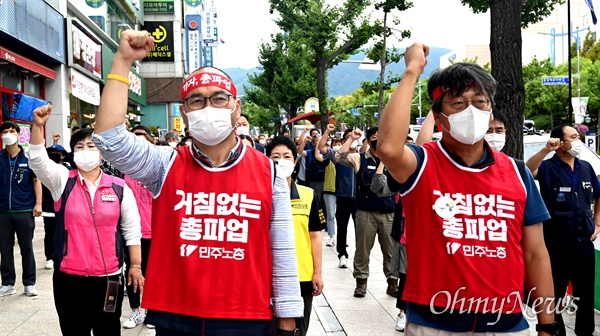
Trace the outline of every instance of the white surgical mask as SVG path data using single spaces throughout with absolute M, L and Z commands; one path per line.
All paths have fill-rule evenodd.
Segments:
M 582 143 L 580 140 L 576 140 L 578 141 L 571 142 L 571 149 L 567 150 L 568 153 L 574 157 L 579 157 L 580 154 L 582 149 Z
M 355 140 L 351 143 L 350 148 L 351 149 L 356 149 L 358 147 L 359 143 L 359 141 L 357 140 Z
M 88 172 L 94 169 L 99 166 L 100 162 L 100 152 L 97 150 L 90 150 L 86 149 L 84 150 L 78 151 L 74 153 L 74 161 L 77 167 L 82 170 Z
M 236 134 L 239 135 L 249 135 L 249 127 L 247 126 L 238 126 L 236 129 Z
M 170 142 L 168 143 L 170 147 L 175 148 L 176 148 L 178 143 L 176 142 Z
M 290 160 L 286 159 L 279 159 L 278 161 L 277 159 L 278 166 L 277 164 L 277 169 L 280 169 L 285 176 L 288 177 L 293 173 L 294 169 L 294 164 L 295 163 Z
M 192 142 L 191 141 L 187 141 L 186 144 L 187 146 L 191 146 L 192 144 Z
M 231 122 L 231 114 L 235 109 L 235 107 L 231 110 L 220 108 L 215 108 L 211 106 L 206 106 L 205 108 L 198 110 L 185 113 L 187 114 L 189 124 L 188 126 L 190 133 L 195 139 L 204 144 L 209 146 L 213 146 L 222 142 L 230 135 L 233 130 Z
M 326 142 L 327 146 L 331 146 L 331 141 L 328 141 Z
M 259 139 L 259 143 L 262 145 L 265 145 L 266 141 L 262 139 L 260 141 Z
M 489 127 L 490 115 L 491 111 L 483 111 L 475 108 L 472 104 L 463 111 L 447 116 L 441 113 L 444 117 L 448 118 L 450 125 L 450 135 L 456 140 L 467 145 L 472 145 L 483 139 Z
M 506 134 L 490 133 L 485 135 L 486 140 L 490 146 L 492 148 L 498 151 L 501 151 L 505 144 L 505 142 Z
M 7 133 L 3 135 L 2 136 L 2 140 L 5 145 L 8 146 L 12 145 L 16 143 L 18 139 L 17 136 L 11 133 Z
M 335 146 L 331 149 L 338 150 L 342 147 L 340 146 Z

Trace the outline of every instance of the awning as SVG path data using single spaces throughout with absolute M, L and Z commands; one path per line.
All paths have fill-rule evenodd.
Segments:
M 306 120 L 310 122 L 311 124 L 315 124 L 319 122 L 321 117 L 320 115 L 315 113 L 316 112 L 309 112 L 297 116 L 289 120 L 287 123 L 288 124 L 301 120 Z M 334 121 L 330 115 L 329 118 L 329 123 L 334 124 L 336 124 L 335 119 Z
M 51 69 L 17 54 L 5 48 L 0 47 L 0 58 L 4 59 L 10 62 L 20 66 L 33 72 L 38 73 L 50 79 L 55 80 L 56 78 L 56 72 Z

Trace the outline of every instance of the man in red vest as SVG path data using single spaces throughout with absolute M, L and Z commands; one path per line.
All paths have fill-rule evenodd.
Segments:
M 193 139 L 193 144 L 176 149 L 157 147 L 127 132 L 121 121 L 127 110 L 128 74 L 133 62 L 143 59 L 153 46 L 153 39 L 147 33 L 128 30 L 122 33 L 119 48 L 114 58 L 98 111 L 94 139 L 106 159 L 110 160 L 120 171 L 143 183 L 154 195 L 152 222 L 152 243 L 141 307 L 149 309 L 145 322 L 156 326 L 156 335 L 269 335 L 272 313 L 279 318 L 279 335 L 289 335 L 295 332 L 295 318 L 302 317 L 303 309 L 294 244 L 294 229 L 287 181 L 271 160 L 257 151 L 247 149 L 236 135 L 234 126 L 240 115 L 241 109 L 235 86 L 229 77 L 218 69 L 207 67 L 196 70 L 184 82 L 181 89 L 182 117 Z
M 429 94 L 432 99 L 433 116 L 437 124 L 442 126 L 442 140 L 426 143 L 421 147 L 405 143 L 409 127 L 411 104 L 414 88 L 427 62 L 428 47 L 416 43 L 405 52 L 406 69 L 398 88 L 391 97 L 381 120 L 377 150 L 390 175 L 388 182 L 391 190 L 400 190 L 406 217 L 407 264 L 411 265 L 403 297 L 408 302 L 406 335 L 417 335 L 484 333 L 491 335 L 529 335 L 529 326 L 522 313 L 523 286 L 527 283 L 538 320 L 538 335 L 554 335 L 557 329 L 554 314 L 552 275 L 541 222 L 550 218 L 530 173 L 522 161 L 513 159 L 491 148 L 484 138 L 493 117 L 491 113 L 497 83 L 485 70 L 476 64 L 458 63 L 433 74 L 429 81 Z

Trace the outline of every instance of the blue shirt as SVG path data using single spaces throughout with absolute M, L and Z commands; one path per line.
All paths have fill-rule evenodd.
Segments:
M 515 332 L 527 329 L 529 325 L 522 313 L 514 314 L 474 313 L 463 313 L 453 312 L 433 313 L 429 306 L 416 304 L 408 302 L 406 315 L 408 322 L 451 332 L 463 332 L 471 330 L 475 332 Z M 537 224 L 549 219 L 550 217 L 529 169 L 525 168 L 521 175 L 526 191 L 526 201 L 523 220 L 523 226 Z M 388 187 L 393 191 L 405 192 L 413 186 L 424 163 L 425 155 L 423 148 L 414 144 L 406 145 L 413 151 L 417 160 L 417 167 L 414 172 L 404 184 L 399 183 L 388 175 Z M 494 156 L 488 144 L 484 142 L 484 154 L 480 160 L 469 167 L 473 168 L 480 168 L 495 164 Z M 442 141 L 441 145 L 449 154 L 452 160 L 463 166 L 468 166 L 462 158 L 454 152 Z

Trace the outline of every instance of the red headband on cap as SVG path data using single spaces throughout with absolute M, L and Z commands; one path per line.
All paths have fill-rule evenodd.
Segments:
M 191 76 L 186 80 L 182 86 L 181 92 L 181 96 L 182 102 L 189 92 L 198 87 L 207 86 L 216 86 L 228 91 L 235 97 L 237 96 L 237 91 L 232 81 L 226 77 L 219 74 L 213 73 L 208 73 L 199 73 L 195 75 Z
M 439 86 L 435 88 L 432 94 L 433 98 L 432 96 L 434 102 L 438 100 L 437 99 L 450 90 L 450 87 L 446 86 Z M 463 84 L 468 87 L 473 87 L 477 86 L 476 83 L 472 82 L 467 83 Z

